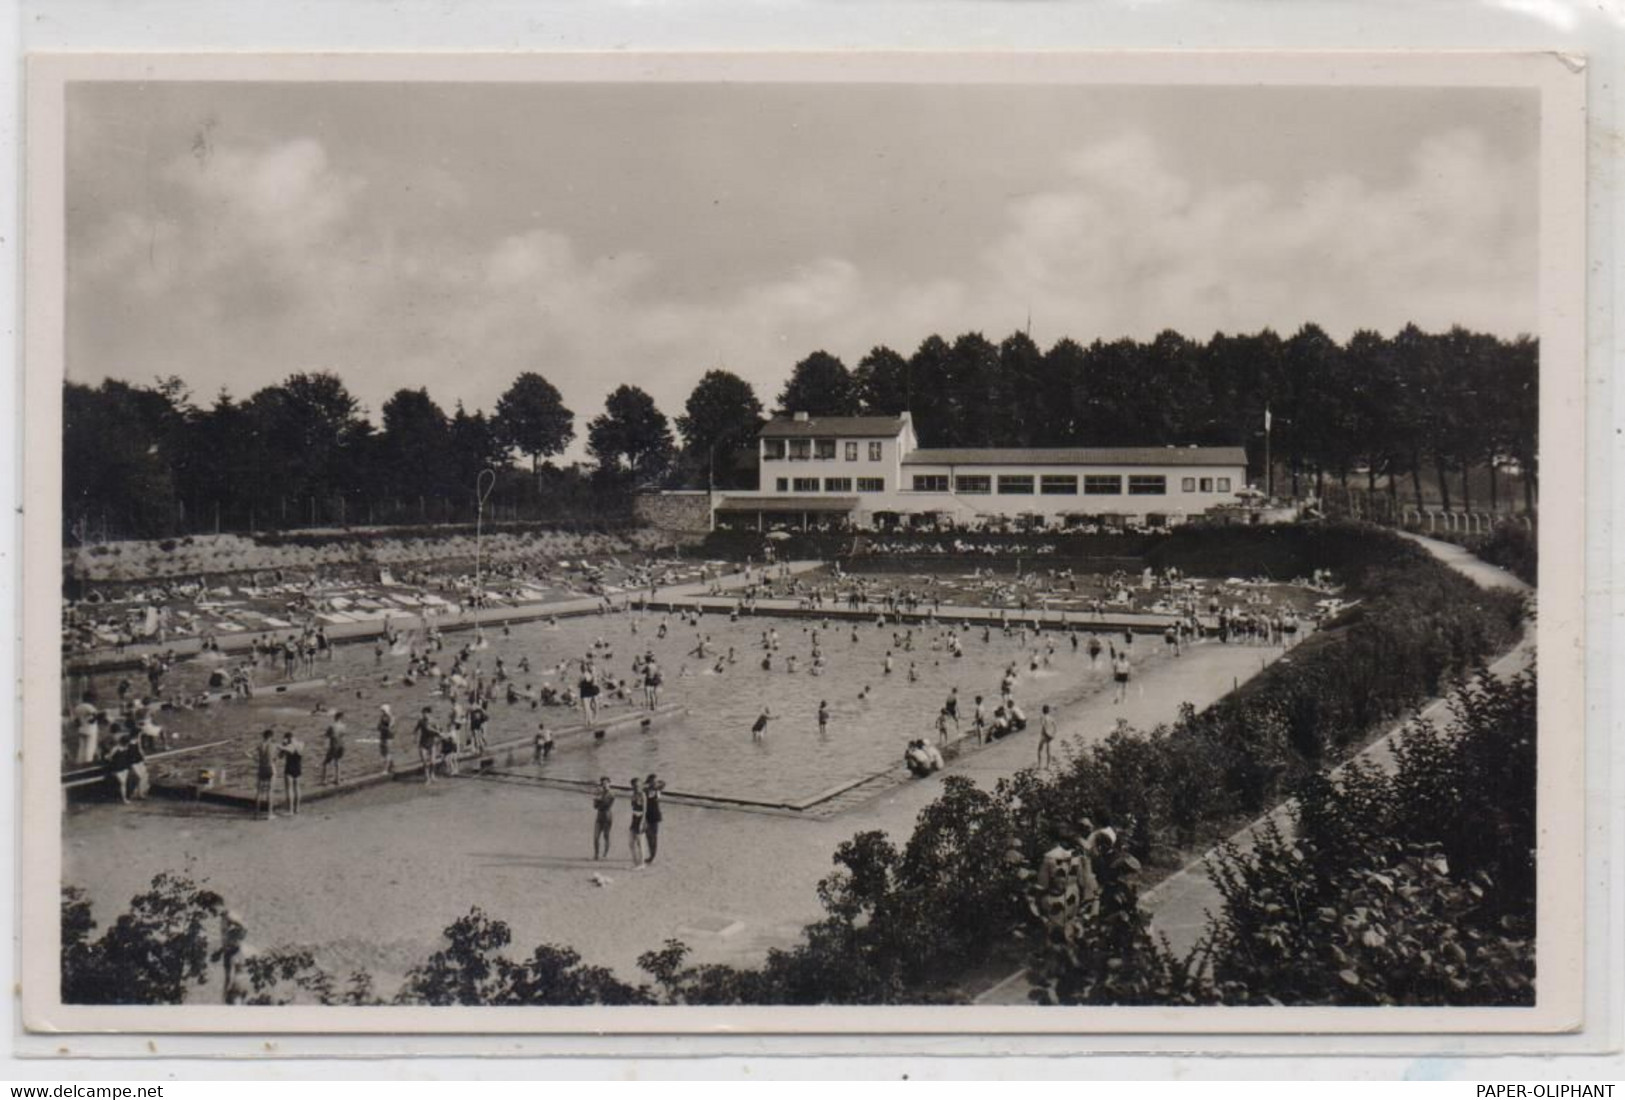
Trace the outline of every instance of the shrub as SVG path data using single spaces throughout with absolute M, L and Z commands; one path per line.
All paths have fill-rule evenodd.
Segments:
M 500 953 L 512 940 L 510 928 L 476 907 L 445 930 L 447 945 L 408 973 L 405 983 L 395 999 L 396 1004 L 449 1005 L 622 1005 L 651 1003 L 647 990 L 621 982 L 606 968 L 583 965 L 579 955 L 570 949 L 545 944 L 535 948 L 528 959 L 517 962 Z
M 209 926 L 223 913 L 223 899 L 184 875 L 165 872 L 154 877 L 150 889 L 132 899 L 129 910 L 119 916 L 98 940 L 90 939 L 97 926 L 89 902 L 78 888 L 66 887 L 62 891 L 61 999 L 72 1004 L 174 1004 L 183 1002 L 189 989 L 202 984 L 210 974 Z
M 1321 774 L 1301 786 L 1295 808 L 1296 836 L 1269 827 L 1249 852 L 1227 849 L 1211 872 L 1225 899 L 1224 912 L 1212 929 L 1214 976 L 1223 1000 L 1234 1003 L 1492 1005 L 1532 1003 L 1534 970 L 1534 781 L 1535 683 L 1532 673 L 1504 682 L 1481 672 L 1454 697 L 1456 718 L 1446 731 L 1417 722 L 1400 737 L 1393 774 L 1352 765 L 1337 782 Z

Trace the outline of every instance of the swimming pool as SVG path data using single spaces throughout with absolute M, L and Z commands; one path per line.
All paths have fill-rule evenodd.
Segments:
M 982 694 L 991 714 L 1006 668 L 1016 665 L 1015 698 L 1034 725 L 1042 705 L 1065 706 L 1109 685 L 1107 654 L 1091 663 L 1085 631 L 1076 652 L 1063 632 L 1010 634 L 975 627 L 961 633 L 963 657 L 933 646 L 945 628 L 920 625 L 910 627 L 877 627 L 874 620 L 796 618 L 707 614 L 691 627 L 675 615 L 650 614 L 594 616 L 514 624 L 508 632 L 487 628 L 473 665 L 491 676 L 500 657 L 518 685 L 575 687 L 578 673 L 573 661 L 595 648 L 601 673 L 632 681 L 631 662 L 640 653 L 651 652 L 665 673 L 661 701 L 686 707 L 685 718 L 613 733 L 600 742 L 562 732 L 582 722 L 577 708 L 495 702 L 487 733 L 492 743 L 533 734 L 540 719 L 562 735 L 541 775 L 587 781 L 607 774 L 617 786 L 656 771 L 671 791 L 777 804 L 802 802 L 898 764 L 909 739 L 936 740 L 935 719 L 951 689 L 958 687 L 961 728 L 969 733 L 976 695 Z M 292 728 L 315 752 L 328 716 L 311 712 L 316 701 L 346 711 L 351 734 L 350 774 L 378 767 L 374 724 L 379 703 L 390 703 L 398 717 L 397 759 L 414 755 L 410 727 L 420 706 L 432 704 L 443 725 L 450 706 L 423 682 L 409 688 L 399 682 L 407 658 L 391 652 L 378 664 L 371 643 L 338 646 L 333 659 L 316 664 L 331 685 L 297 695 L 260 694 L 252 701 L 169 715 L 166 722 L 185 744 L 223 736 L 248 737 L 263 727 Z M 198 690 L 210 667 L 188 661 L 174 670 L 166 689 Z M 1131 648 L 1137 668 L 1163 658 L 1161 640 L 1141 634 Z M 456 650 L 475 640 L 471 631 L 446 632 L 439 663 L 448 668 Z M 633 713 L 644 693 L 634 686 L 630 703 L 610 703 L 602 713 L 606 719 Z M 761 740 L 753 740 L 750 727 L 766 705 L 774 716 Z M 777 633 L 772 670 L 763 670 L 764 632 Z M 822 676 L 810 673 L 814 630 L 826 662 Z M 118 676 L 96 677 L 102 699 L 113 699 Z M 260 669 L 260 688 L 275 687 L 281 670 Z M 822 733 L 816 720 L 820 702 L 827 701 L 831 719 Z M 702 634 L 710 639 L 706 659 L 692 655 Z M 522 656 L 530 661 L 531 674 L 517 671 Z M 529 752 L 521 752 L 515 762 L 529 769 Z M 1123 637 L 1101 635 L 1102 646 Z M 893 671 L 883 670 L 888 650 Z

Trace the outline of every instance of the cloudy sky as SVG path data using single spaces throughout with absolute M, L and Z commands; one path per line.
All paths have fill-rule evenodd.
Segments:
M 1316 322 L 1341 339 L 1355 329 L 1462 325 L 1506 335 L 1536 331 L 1538 100 L 1517 90 L 701 85 L 102 84 L 74 84 L 68 97 L 68 376 L 81 381 L 180 374 L 204 400 L 223 387 L 242 397 L 297 370 L 334 369 L 373 413 L 395 388 L 425 386 L 442 403 L 489 409 L 519 371 L 538 370 L 557 384 L 583 424 L 619 382 L 641 384 L 673 415 L 702 372 L 721 365 L 750 379 L 770 404 L 794 360 L 822 347 L 853 364 L 876 343 L 909 353 L 924 336 L 978 330 L 995 341 L 1030 322 L 1035 340 L 1147 337 L 1171 327 L 1194 337 Z

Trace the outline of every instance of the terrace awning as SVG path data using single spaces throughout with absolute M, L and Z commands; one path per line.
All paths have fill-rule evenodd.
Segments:
M 716 505 L 717 512 L 744 513 L 768 512 L 773 513 L 830 513 L 847 514 L 855 510 L 859 503 L 856 497 L 809 496 L 805 497 L 783 496 L 770 496 L 748 497 L 726 497 Z

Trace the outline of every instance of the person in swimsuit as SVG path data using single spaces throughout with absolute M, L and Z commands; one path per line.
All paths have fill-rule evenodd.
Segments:
M 986 744 L 986 739 L 988 717 L 983 697 L 979 695 L 975 697 L 975 708 L 973 718 L 973 728 L 979 744 Z
M 1053 766 L 1052 748 L 1055 732 L 1055 722 L 1051 715 L 1050 705 L 1046 704 L 1042 706 L 1039 730 L 1040 737 L 1037 752 L 1037 766 L 1041 768 L 1047 766 Z
M 334 713 L 332 722 L 328 726 L 324 734 L 326 746 L 321 775 L 321 782 L 326 783 L 328 767 L 332 768 L 333 778 L 332 783 L 337 784 L 340 780 L 341 761 L 345 753 L 345 736 L 348 730 L 342 720 L 344 712 L 340 711 Z
M 659 704 L 660 690 L 663 683 L 663 676 L 657 661 L 650 659 L 645 662 L 644 675 L 645 701 L 648 709 L 653 710 L 657 708 Z
M 263 799 L 266 821 L 274 817 L 274 801 L 275 755 L 272 740 L 275 732 L 269 728 L 262 732 L 262 738 L 254 753 L 257 779 L 255 807 L 253 812 L 258 813 Z
M 1115 693 L 1114 703 L 1119 704 L 1125 701 L 1131 674 L 1131 668 L 1127 652 L 1116 654 L 1112 664 Z
M 433 782 L 441 736 L 441 732 L 435 724 L 431 707 L 423 706 L 416 728 L 419 754 L 423 769 L 425 785 Z
M 753 724 L 751 731 L 753 741 L 760 741 L 764 739 L 767 724 L 774 718 L 769 707 L 764 706 L 763 710 Z
M 631 780 L 631 810 L 629 836 L 629 847 L 634 871 L 643 869 L 643 839 L 647 801 L 640 778 L 634 776 Z
M 610 779 L 606 776 L 601 778 L 593 800 L 595 815 L 593 846 L 593 857 L 595 861 L 608 856 L 611 841 L 615 796 L 610 786 Z
M 305 746 L 303 742 L 296 739 L 293 731 L 285 731 L 283 742 L 276 746 L 277 753 L 281 759 L 283 772 L 285 800 L 290 814 L 298 815 L 301 798 L 302 763 Z
M 664 782 L 658 779 L 656 773 L 650 773 L 645 780 L 643 789 L 647 807 L 644 832 L 648 849 L 646 863 L 652 864 L 657 856 L 659 834 L 662 818 L 661 793 L 665 788 Z
M 393 774 L 393 744 L 395 719 L 389 704 L 381 704 L 377 728 L 380 756 L 385 765 L 386 773 Z
M 583 661 L 581 674 L 578 684 L 578 695 L 584 720 L 589 725 L 596 720 L 598 703 L 599 687 L 597 681 L 597 671 L 590 657 Z
M 830 715 L 829 707 L 826 700 L 821 700 L 817 712 L 817 719 L 818 731 L 821 738 L 827 736 L 827 732 Z

